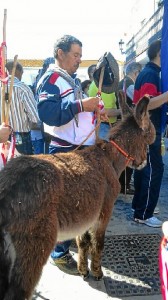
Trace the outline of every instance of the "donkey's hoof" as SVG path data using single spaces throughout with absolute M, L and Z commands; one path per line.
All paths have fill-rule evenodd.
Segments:
M 100 281 L 103 277 L 103 274 L 99 276 L 94 276 L 94 280 L 96 281 Z
M 86 274 L 81 274 L 81 275 L 84 281 L 85 280 L 88 278 L 89 278 L 89 272 L 88 270 Z

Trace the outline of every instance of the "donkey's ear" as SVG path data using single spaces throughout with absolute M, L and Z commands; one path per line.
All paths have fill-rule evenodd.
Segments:
M 148 110 L 148 106 L 150 99 L 148 95 L 146 95 L 142 98 L 141 98 L 135 108 L 135 114 L 134 114 L 136 121 L 140 128 L 145 131 L 148 130 L 149 126 L 150 119 L 149 116 Z
M 122 119 L 126 116 L 131 114 L 132 116 L 132 110 L 128 105 L 126 101 L 126 97 L 125 93 L 121 90 L 119 90 L 118 93 L 118 100 L 121 111 Z

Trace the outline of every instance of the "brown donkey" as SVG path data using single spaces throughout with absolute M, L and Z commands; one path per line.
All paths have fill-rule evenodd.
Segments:
M 104 244 L 105 231 L 111 215 L 115 200 L 120 191 L 119 177 L 126 165 L 133 168 L 141 168 L 146 160 L 147 150 L 147 145 L 153 143 L 155 136 L 155 131 L 149 117 L 147 108 L 149 100 L 146 96 L 139 102 L 133 111 L 129 109 L 124 100 L 123 94 L 119 93 L 121 97 L 120 104 L 123 114 L 123 118 L 116 126 L 111 129 L 108 142 L 100 140 L 96 144 L 85 149 L 67 153 L 48 155 L 21 156 L 11 160 L 0 173 L 0 300 L 20 300 L 31 299 L 34 290 L 39 280 L 43 267 L 46 263 L 49 256 L 57 241 L 70 239 L 77 236 L 78 254 L 78 267 L 80 274 L 85 278 L 88 274 L 88 265 L 87 258 L 89 252 L 91 256 L 91 272 L 96 279 L 100 279 L 103 275 L 101 268 L 101 257 Z

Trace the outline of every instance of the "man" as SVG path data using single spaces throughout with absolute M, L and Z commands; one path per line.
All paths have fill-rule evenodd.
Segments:
M 91 145 L 95 143 L 95 132 L 91 136 L 87 137 L 95 127 L 93 120 L 93 112 L 98 110 L 99 99 L 96 97 L 82 99 L 82 90 L 75 74 L 81 62 L 82 52 L 82 43 L 76 38 L 70 35 L 65 35 L 57 40 L 54 46 L 54 55 L 56 63 L 55 65 L 51 65 L 47 71 L 40 80 L 38 84 L 37 91 L 39 96 L 38 111 L 41 121 L 44 122 L 44 131 L 52 136 L 49 148 L 49 153 L 67 152 L 75 149 L 79 145 L 88 137 L 87 139 L 81 148 Z M 51 257 L 56 266 L 57 266 L 66 273 L 76 275 L 78 274 L 76 261 L 75 261 L 70 253 L 69 248 L 71 244 L 71 241 L 65 241 L 57 245 L 51 254 Z
M 140 63 L 136 62 L 132 62 L 127 65 L 125 71 L 125 76 L 119 83 L 118 89 L 121 90 L 122 90 L 126 93 L 126 97 L 128 105 L 131 107 L 133 106 L 133 102 L 134 88 L 135 81 L 138 75 L 142 69 L 142 65 Z
M 147 165 L 140 171 L 136 170 L 134 174 L 134 182 L 135 190 L 133 199 L 132 203 L 132 207 L 134 211 L 134 220 L 139 223 L 144 224 L 151 227 L 161 227 L 162 223 L 159 219 L 153 216 L 154 212 L 156 206 L 158 201 L 164 168 L 161 152 L 161 140 L 162 118 L 162 104 L 168 102 L 168 91 L 161 95 L 161 81 L 160 77 L 161 65 L 160 55 L 161 47 L 161 40 L 157 40 L 149 46 L 147 53 L 149 60 L 144 69 L 140 73 L 137 78 L 135 84 L 135 88 L 133 102 L 136 104 L 143 95 L 147 94 L 150 96 L 150 100 L 148 108 L 150 111 L 151 119 L 155 127 L 156 131 L 156 139 L 154 143 L 150 145 L 148 150 Z
M 127 65 L 125 71 L 125 77 L 119 82 L 119 86 L 118 89 L 124 91 L 126 95 L 126 99 L 129 106 L 131 107 L 134 105 L 133 103 L 134 87 L 135 81 L 142 68 L 142 66 L 140 63 L 136 62 L 132 62 Z M 122 173 L 119 179 L 121 186 L 121 193 L 125 194 L 134 194 L 134 191 L 130 184 L 132 175 L 133 173 L 133 169 L 126 167 L 126 168 Z
M 16 67 L 13 87 L 12 100 L 10 106 L 9 118 L 9 122 L 14 132 L 16 139 L 16 148 L 19 153 L 26 154 L 33 154 L 32 149 L 32 145 L 30 132 L 31 128 L 31 123 L 38 123 L 38 119 L 39 120 L 37 111 L 36 102 L 32 90 L 25 83 L 21 82 L 21 80 L 23 73 L 23 68 L 21 64 L 17 62 Z M 6 68 L 9 74 L 9 85 L 10 87 L 11 76 L 13 68 L 14 61 L 7 61 Z

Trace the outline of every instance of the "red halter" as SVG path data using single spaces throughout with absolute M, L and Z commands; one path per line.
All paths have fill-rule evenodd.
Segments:
M 129 164 L 130 160 L 134 161 L 134 158 L 127 153 L 122 149 L 118 146 L 120 145 L 118 145 L 112 140 L 110 140 L 110 143 L 116 147 L 119 152 L 123 154 L 126 158 L 126 166 Z

